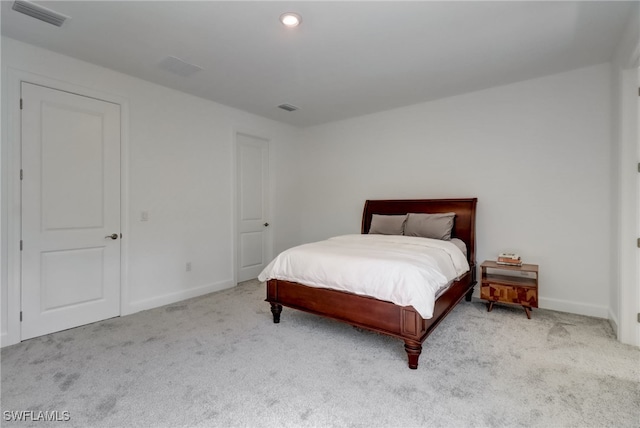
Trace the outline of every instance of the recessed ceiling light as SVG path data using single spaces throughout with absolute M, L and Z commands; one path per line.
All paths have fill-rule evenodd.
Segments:
M 280 16 L 280 20 L 284 26 L 291 28 L 296 27 L 302 22 L 302 19 L 300 15 L 296 13 L 290 12 L 288 12 L 283 14 Z

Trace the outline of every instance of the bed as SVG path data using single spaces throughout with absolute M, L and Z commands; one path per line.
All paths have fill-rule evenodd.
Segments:
M 448 287 L 435 301 L 431 318 L 423 318 L 413 306 L 401 306 L 388 301 L 334 289 L 311 286 L 296 282 L 276 278 L 268 280 L 266 286 L 266 301 L 270 303 L 274 323 L 279 323 L 283 306 L 319 315 L 361 328 L 403 339 L 410 369 L 417 369 L 423 343 L 438 325 L 463 298 L 470 302 L 476 280 L 475 241 L 475 224 L 476 198 L 461 199 L 370 200 L 365 201 L 362 219 L 361 234 L 367 234 L 371 227 L 373 215 L 402 215 L 410 213 L 456 213 L 451 233 L 451 238 L 458 238 L 466 244 L 466 254 L 469 270 L 457 278 Z

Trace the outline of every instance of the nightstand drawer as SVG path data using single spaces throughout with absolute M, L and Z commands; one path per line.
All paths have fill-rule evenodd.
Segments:
M 537 296 L 537 288 L 533 287 L 510 285 L 495 284 L 490 282 L 481 284 L 481 294 L 480 298 L 485 300 L 516 304 L 536 308 L 538 307 Z

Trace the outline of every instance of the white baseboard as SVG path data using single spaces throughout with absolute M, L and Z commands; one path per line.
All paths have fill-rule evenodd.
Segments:
M 8 346 L 13 345 L 20 342 L 20 341 L 19 337 L 15 337 L 15 335 L 12 335 L 7 332 L 4 332 L 0 333 L 0 348 Z
M 613 314 L 611 310 L 609 310 L 608 315 L 608 319 L 611 326 L 616 336 L 617 339 L 618 337 L 618 321 L 617 317 Z
M 0 347 L 3 347 L 11 345 L 13 343 L 8 343 L 8 336 L 6 332 L 0 334 Z
M 220 291 L 235 286 L 235 281 L 232 279 L 221 282 L 207 285 L 151 298 L 131 303 L 125 307 L 123 305 L 121 312 L 122 316 L 149 309 L 177 302 L 191 298 L 196 297 L 213 292 Z M 3 331 L 0 335 L 0 347 L 6 347 L 20 342 L 20 338 Z
M 540 308 L 558 311 L 607 319 L 615 321 L 617 330 L 617 320 L 610 311 L 609 307 L 558 299 L 539 297 L 538 302 Z M 480 287 L 476 286 L 473 297 L 479 299 L 480 299 Z
M 150 298 L 129 303 L 126 307 L 122 307 L 121 316 L 129 315 L 139 311 L 146 310 L 169 304 L 175 303 L 180 301 L 233 287 L 235 283 L 233 279 L 219 282 L 214 284 L 210 284 L 194 288 L 187 290 L 183 290 L 176 292 Z
M 539 307 L 552 310 L 577 314 L 607 319 L 609 319 L 610 311 L 608 307 L 579 302 L 548 298 L 541 297 L 539 300 Z

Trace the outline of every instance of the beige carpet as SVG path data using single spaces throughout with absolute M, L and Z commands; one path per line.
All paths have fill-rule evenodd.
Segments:
M 640 350 L 617 342 L 606 320 L 542 310 L 535 310 L 530 321 L 521 309 L 497 305 L 490 314 L 481 302 L 462 302 L 426 341 L 418 370 L 408 370 L 402 341 L 368 332 L 285 307 L 280 324 L 273 324 L 268 303 L 264 302 L 264 285 L 252 280 L 232 289 L 175 304 L 26 341 L 1 350 L 1 388 L 2 426 L 200 427 L 263 426 L 426 427 L 636 427 L 640 426 Z M 48 415 L 70 418 L 67 422 L 7 421 L 16 416 L 36 418 Z

